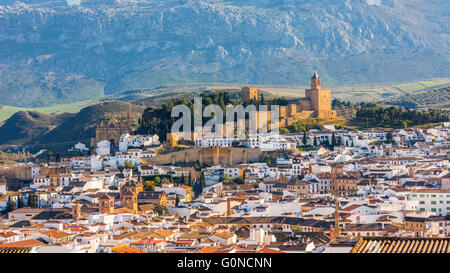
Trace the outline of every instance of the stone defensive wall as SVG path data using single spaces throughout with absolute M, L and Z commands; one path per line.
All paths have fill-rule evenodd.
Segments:
M 199 162 L 199 164 L 216 165 L 230 165 L 242 163 L 249 163 L 262 160 L 266 153 L 258 149 L 230 147 L 210 147 L 206 148 L 196 147 L 194 148 L 188 149 L 170 153 L 158 155 L 154 157 L 142 160 L 142 164 L 147 165 L 160 165 L 182 163 L 192 163 Z

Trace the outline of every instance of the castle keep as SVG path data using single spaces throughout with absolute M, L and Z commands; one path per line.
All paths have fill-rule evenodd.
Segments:
M 331 93 L 330 89 L 321 89 L 321 80 L 316 71 L 311 78 L 311 87 L 305 90 L 305 97 L 292 99 L 288 101 L 287 105 L 283 106 L 279 106 L 279 120 L 272 120 L 272 111 L 266 111 L 256 110 L 254 121 L 249 117 L 245 121 L 245 128 L 250 128 L 250 121 L 257 130 L 263 129 L 270 130 L 275 126 L 281 127 L 290 125 L 299 120 L 311 118 L 320 118 L 322 119 L 337 118 L 337 112 L 331 109 Z M 193 139 L 194 141 L 202 137 L 201 133 L 194 132 L 186 133 L 182 132 L 174 133 L 167 133 L 167 144 L 170 146 L 176 146 L 181 139 Z M 241 89 L 241 100 L 245 102 L 254 101 L 258 101 L 258 91 L 257 87 L 250 87 L 246 86 Z M 223 131 L 223 137 L 227 136 L 226 126 Z M 234 129 L 238 126 L 235 124 Z
M 290 101 L 287 106 L 280 106 L 280 118 L 283 120 L 281 125 L 287 125 L 298 119 L 315 118 L 335 118 L 337 115 L 336 111 L 331 109 L 331 89 L 321 89 L 321 80 L 316 71 L 311 78 L 311 88 L 305 90 L 305 97 L 300 99 Z M 257 87 L 243 87 L 241 91 L 243 101 L 256 100 L 258 99 Z
M 314 117 L 319 118 L 332 118 L 336 117 L 336 111 L 331 110 L 331 93 L 330 89 L 321 89 L 321 78 L 315 72 L 311 79 L 311 88 L 305 90 L 305 99 L 300 100 L 300 111 L 314 111 Z

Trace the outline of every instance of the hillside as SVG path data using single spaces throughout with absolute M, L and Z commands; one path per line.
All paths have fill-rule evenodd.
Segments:
M 7 144 L 20 145 L 25 144 L 40 136 L 45 134 L 59 125 L 66 119 L 70 118 L 73 114 L 48 115 L 33 111 L 20 111 L 15 114 L 4 123 L 0 128 L 0 144 Z
M 124 90 L 133 90 L 175 83 L 228 83 L 270 85 L 307 85 L 309 76 L 314 69 L 327 81 L 328 86 L 389 82 L 405 82 L 420 79 L 449 77 L 449 18 L 450 2 L 439 0 L 286 0 L 279 1 L 267 0 L 83 0 L 80 5 L 68 5 L 66 0 L 3 0 L 0 5 L 0 101 L 7 106 L 34 107 L 96 99 Z
M 407 108 L 417 108 L 428 107 L 433 108 L 440 107 L 444 108 L 446 105 L 450 104 L 450 85 L 440 88 L 427 90 L 427 91 L 411 94 L 407 94 L 391 100 L 384 102 L 387 104 L 401 106 Z
M 125 102 L 114 101 L 110 101 L 89 106 L 74 114 L 47 115 L 37 112 L 18 112 L 6 121 L 4 125 L 0 127 L 0 145 L 5 144 L 25 144 L 28 146 L 39 146 L 44 148 L 48 145 L 53 147 L 60 146 L 70 146 L 78 142 L 82 142 L 88 145 L 91 137 L 95 136 L 95 125 L 103 118 L 108 118 L 112 116 L 119 118 L 124 118 L 130 106 L 134 123 L 137 124 L 137 118 L 143 111 L 145 107 L 135 106 Z

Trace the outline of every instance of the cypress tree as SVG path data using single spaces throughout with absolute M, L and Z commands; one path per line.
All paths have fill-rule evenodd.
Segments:
M 24 206 L 22 196 L 19 196 L 18 201 L 17 207 L 20 208 Z
M 332 147 L 336 145 L 337 144 L 336 139 L 335 132 L 333 132 L 332 134 L 332 138 L 331 142 L 333 143 L 331 143 Z
M 201 172 L 200 181 L 200 182 L 201 187 L 202 191 L 205 186 L 205 179 L 204 174 L 205 173 Z
M 12 200 L 10 196 L 9 196 L 7 201 L 6 212 L 9 212 L 14 210 L 15 205 Z

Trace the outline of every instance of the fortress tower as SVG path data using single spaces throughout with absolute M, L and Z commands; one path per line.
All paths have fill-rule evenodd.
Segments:
M 249 101 L 253 99 L 256 100 L 258 100 L 258 92 L 256 87 L 250 87 L 246 86 L 241 89 L 242 96 L 242 100 L 245 101 Z
M 321 80 L 316 71 L 311 78 L 311 88 L 305 90 L 306 99 L 310 99 L 312 110 L 314 111 L 317 118 L 332 118 L 336 117 L 336 112 L 331 110 L 331 93 L 330 89 L 321 89 Z

